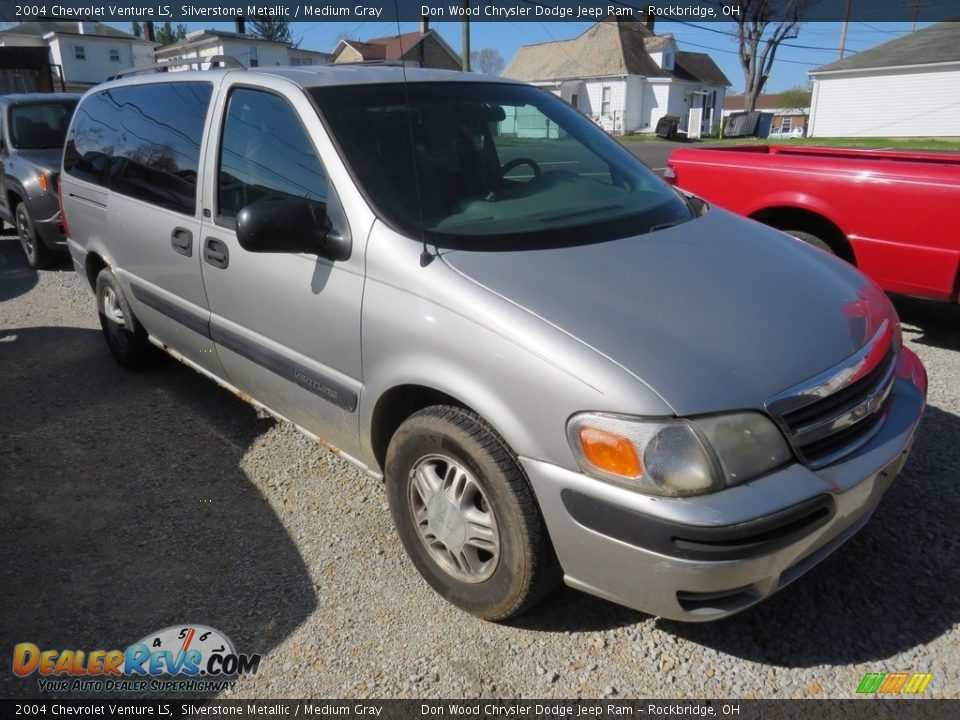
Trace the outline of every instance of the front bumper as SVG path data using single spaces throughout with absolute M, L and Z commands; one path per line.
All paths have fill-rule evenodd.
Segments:
M 48 248 L 57 252 L 66 254 L 68 250 L 67 242 L 64 231 L 57 195 L 49 192 L 40 197 L 33 198 L 28 201 L 34 227 L 39 238 Z
M 568 585 L 623 605 L 674 620 L 705 621 L 729 616 L 759 602 L 804 574 L 863 527 L 906 460 L 925 405 L 926 375 L 918 358 L 906 348 L 900 355 L 892 398 L 879 433 L 855 454 L 815 472 L 795 463 L 767 475 L 720 492 L 689 498 L 665 498 L 633 492 L 542 461 L 520 458 L 536 494 Z

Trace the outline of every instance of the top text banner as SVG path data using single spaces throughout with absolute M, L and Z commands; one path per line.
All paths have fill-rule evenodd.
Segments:
M 757 3 L 717 0 L 693 0 L 670 2 L 664 0 L 611 2 L 607 0 L 466 0 L 345 0 L 305 0 L 251 4 L 239 2 L 173 2 L 65 0 L 32 2 L 16 0 L 0 0 L 0 21 L 163 21 L 208 23 L 234 20 L 240 17 L 308 22 L 417 21 L 425 16 L 434 21 L 521 22 L 590 22 L 615 17 L 623 19 L 694 22 L 731 22 L 748 17 L 749 6 Z M 846 0 L 768 0 L 771 21 L 791 20 L 799 10 L 802 22 L 832 22 L 846 20 L 865 22 L 896 22 L 960 20 L 960 6 L 947 7 L 938 2 L 929 4 L 920 0 L 908 3 L 903 0 L 874 0 L 850 3 Z

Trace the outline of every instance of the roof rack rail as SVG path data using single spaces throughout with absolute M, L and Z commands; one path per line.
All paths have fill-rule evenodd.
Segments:
M 348 65 L 352 66 L 359 65 L 363 66 L 366 65 L 385 66 L 396 67 L 409 67 L 420 68 L 420 62 L 415 60 L 375 60 L 347 61 L 335 63 L 331 63 L 332 66 L 343 65 Z
M 191 58 L 161 63 L 149 67 L 132 69 L 123 71 L 110 76 L 107 80 L 112 80 L 142 74 L 169 72 L 172 67 L 183 67 L 196 70 L 229 68 L 230 69 L 246 69 L 244 65 L 234 57 L 220 54 L 207 57 Z

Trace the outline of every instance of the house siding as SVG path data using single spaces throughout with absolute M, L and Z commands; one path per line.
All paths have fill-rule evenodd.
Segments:
M 637 76 L 629 76 L 625 83 L 625 99 L 623 131 L 626 135 L 638 131 L 641 127 L 643 115 L 643 104 L 645 83 L 644 78 Z
M 950 66 L 941 69 L 888 71 L 881 75 L 862 73 L 815 77 L 814 99 L 809 122 L 809 135 L 824 137 L 861 137 L 960 136 L 960 67 Z

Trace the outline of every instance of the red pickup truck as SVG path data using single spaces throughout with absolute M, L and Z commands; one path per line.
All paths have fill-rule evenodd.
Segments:
M 887 291 L 957 303 L 960 283 L 960 153 L 882 151 L 832 148 L 771 146 L 681 148 L 671 154 L 665 174 L 667 181 L 712 203 L 777 228 L 830 251 L 856 265 Z

